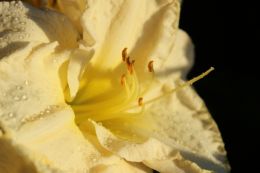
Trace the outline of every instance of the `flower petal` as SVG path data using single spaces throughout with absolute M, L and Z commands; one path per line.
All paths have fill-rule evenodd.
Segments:
M 151 138 L 142 142 L 141 143 L 134 140 L 125 140 L 118 137 L 113 133 L 105 127 L 96 123 L 93 120 L 92 122 L 96 131 L 96 134 L 99 141 L 102 146 L 108 150 L 119 155 L 121 157 L 129 161 L 136 162 L 141 162 L 149 158 L 149 159 L 153 160 L 154 159 L 163 159 L 165 156 L 170 154 L 171 150 L 171 148 L 166 145 L 162 144 L 161 142 L 154 138 Z
M 192 42 L 188 35 L 185 31 L 179 29 L 176 33 L 176 41 L 175 41 L 173 49 L 169 52 L 169 55 L 165 57 L 165 61 L 161 64 L 154 63 L 155 73 L 157 78 L 162 82 L 162 81 L 167 82 L 165 81 L 169 80 L 173 81 L 179 78 L 185 79 L 187 74 L 189 70 L 193 64 L 194 58 L 194 47 Z
M 127 160 L 137 162 L 151 163 L 160 160 L 164 166 L 164 164 L 170 162 L 170 165 L 165 165 L 167 169 L 174 167 L 184 171 L 189 170 L 199 171 L 204 170 L 210 170 L 218 172 L 227 172 L 228 166 L 226 159 L 224 145 L 217 127 L 216 125 L 210 116 L 203 102 L 191 88 L 189 87 L 170 96 L 166 96 L 146 106 L 145 115 L 152 121 L 144 121 L 141 117 L 137 117 L 137 123 L 129 121 L 129 118 L 121 121 L 116 124 L 116 120 L 109 120 L 111 125 L 103 121 L 103 126 L 102 126 L 93 122 L 96 130 L 97 137 L 102 146 L 112 152 L 116 153 Z M 137 140 L 128 136 L 124 139 L 120 135 L 116 135 L 118 129 L 127 131 L 131 135 L 143 135 L 142 140 Z M 172 160 L 171 158 L 179 152 L 182 159 Z M 144 127 L 151 127 L 151 131 L 146 130 Z M 157 170 L 160 170 L 160 165 L 158 161 Z M 150 125 L 150 122 L 156 123 L 156 126 Z M 125 123 L 130 125 L 124 127 L 124 123 Z M 138 122 L 144 126 L 138 126 Z M 176 87 L 176 84 L 171 87 Z
M 95 160 L 97 164 L 90 169 L 90 173 L 105 173 L 109 172 L 113 173 L 122 172 L 138 172 L 136 173 L 152 172 L 152 170 L 147 167 L 143 164 L 141 163 L 137 163 L 129 162 L 116 155 L 108 150 L 105 149 L 99 141 L 96 136 L 95 125 L 94 127 L 95 122 L 91 121 L 86 121 L 82 124 L 80 125 L 80 129 L 83 133 L 86 139 L 96 146 L 95 147 L 99 150 L 99 151 L 102 155 L 103 156 Z
M 83 49 L 75 49 L 71 52 L 68 66 L 67 70 L 65 67 L 65 75 L 67 72 L 67 79 L 68 87 L 69 91 L 65 92 L 69 95 L 66 96 L 66 100 L 69 101 L 73 100 L 77 93 L 79 88 L 81 78 L 85 68 L 86 64 L 88 63 L 92 56 L 93 55 L 93 51 L 87 51 Z
M 86 140 L 74 122 L 74 113 L 72 109 L 66 105 L 63 92 L 66 84 L 67 73 L 64 73 L 65 68 L 71 53 L 70 51 L 57 51 L 58 43 L 41 44 L 32 42 L 25 47 L 0 60 L 0 71 L 1 75 L 0 80 L 1 93 L 0 102 L 0 120 L 1 138 L 7 138 L 16 146 L 21 146 L 25 149 L 17 149 L 17 152 L 24 152 L 22 159 L 32 161 L 37 170 L 44 170 L 41 172 L 51 172 L 57 169 L 62 172 L 66 171 L 78 173 L 84 172 L 94 166 L 93 157 L 101 157 L 100 153 L 91 143 Z M 10 164 L 8 159 L 4 164 Z M 24 162 L 21 161 L 22 166 L 26 166 Z
M 147 66 L 149 61 L 154 61 L 154 67 L 156 72 L 161 69 L 163 64 L 165 64 L 167 60 L 173 58 L 171 54 L 175 48 L 178 44 L 176 38 L 179 37 L 178 31 L 178 27 L 180 8 L 179 2 L 180 1 L 176 0 L 171 2 L 164 5 L 155 12 L 144 24 L 141 37 L 137 41 L 135 46 L 130 53 L 130 57 L 131 56 L 137 59 L 135 68 L 139 76 L 145 74 L 149 73 Z M 146 78 L 147 75 L 145 75 L 140 79 Z
M 82 31 L 82 28 L 80 24 L 80 19 L 86 7 L 86 0 L 58 0 L 57 3 L 58 4 L 54 4 L 58 10 L 65 14 L 71 20 L 78 30 L 78 31 Z
M 165 40 L 171 40 L 174 35 L 174 30 L 171 25 L 177 25 L 179 12 L 179 0 L 168 1 L 162 0 L 158 1 L 154 0 L 147 0 L 143 1 L 133 0 L 108 0 L 110 1 L 104 0 L 88 0 L 88 7 L 83 15 L 82 20 L 84 38 L 87 44 L 95 49 L 96 53 L 93 59 L 94 64 L 104 68 L 114 68 L 121 60 L 121 52 L 125 46 L 129 48 L 130 56 L 133 49 L 133 58 L 137 59 L 142 64 L 144 63 L 142 59 L 150 55 L 149 52 L 157 52 L 158 56 L 164 52 L 168 52 L 171 48 L 173 44 L 161 44 L 157 45 L 158 41 Z M 159 25 L 162 23 L 172 28 L 169 30 L 162 36 L 164 25 Z M 164 46 L 162 50 L 160 49 Z
M 13 136 L 6 135 L 6 137 L 10 139 L 13 144 L 21 146 L 26 149 L 21 148 L 21 152 L 23 152 L 26 158 L 34 162 L 42 162 L 43 159 L 45 163 L 41 165 L 34 165 L 36 166 L 49 167 L 53 169 L 56 169 L 62 172 L 67 172 L 80 173 L 88 171 L 91 167 L 96 165 L 96 161 L 92 159 L 97 159 L 102 156 L 97 149 L 91 143 L 86 140 L 74 122 L 74 114 L 71 108 L 67 107 L 64 107 L 57 110 L 51 112 L 51 114 L 46 116 L 45 118 L 25 123 Z
M 90 173 L 123 173 L 121 172 L 128 173 L 152 173 L 153 171 L 147 167 L 140 163 L 134 163 L 128 162 L 118 157 L 116 158 L 118 159 L 113 158 L 109 158 L 107 159 L 107 163 L 100 164 L 94 167 L 90 170 Z
M 13 130 L 19 128 L 22 124 L 22 122 L 35 117 L 39 117 L 42 112 L 47 111 L 53 107 L 61 106 L 65 104 L 63 91 L 62 80 L 59 71 L 61 66 L 69 57 L 69 52 L 55 53 L 55 48 L 59 45 L 56 42 L 48 44 L 29 43 L 26 47 L 15 52 L 9 56 L 0 60 L 0 71 L 1 75 L 0 80 L 1 95 L 0 100 L 0 113 L 1 121 L 11 129 Z
M 211 117 L 203 102 L 195 92 L 190 87 L 186 87 L 176 93 L 155 102 L 151 104 L 149 108 L 147 113 L 151 115 L 160 128 L 156 133 L 157 138 L 172 147 L 173 151 L 174 150 L 180 151 L 182 156 L 186 159 L 196 163 L 201 167 L 205 169 L 213 170 L 217 172 L 224 172 L 228 170 L 228 166 L 226 158 L 226 154 L 221 136 L 219 131 L 214 121 Z M 174 88 L 179 84 L 175 84 Z
M 166 160 L 155 160 L 145 161 L 145 164 L 157 171 L 164 173 L 213 173 L 210 171 L 201 169 L 197 164 L 192 162 L 188 160 L 183 159 L 181 155 L 178 153 L 177 155 L 170 159 L 170 158 Z
M 1 154 L 0 163 L 0 172 L 7 173 L 17 173 L 23 171 L 21 172 L 32 173 L 43 173 L 41 172 L 48 173 L 53 173 L 53 172 L 57 173 L 61 173 L 63 172 L 59 170 L 48 165 L 50 164 L 45 162 L 45 158 L 42 156 L 41 158 L 38 154 L 38 157 L 34 159 L 30 159 L 30 157 L 33 157 L 33 152 L 15 143 L 10 139 L 6 138 L 1 138 L 0 136 L 0 156 Z
M 41 9 L 37 9 L 25 3 L 18 1 L 14 1 L 12 2 L 0 2 L 0 31 L 1 35 L 0 42 L 0 58 L 7 55 L 14 50 L 25 46 L 26 42 L 33 41 L 46 42 L 58 41 L 62 48 L 68 48 L 77 47 L 77 42 L 78 34 L 76 30 L 66 17 L 58 13 Z

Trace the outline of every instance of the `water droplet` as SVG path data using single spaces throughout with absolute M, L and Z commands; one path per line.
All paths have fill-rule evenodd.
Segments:
M 29 81 L 27 80 L 25 80 L 24 84 L 28 86 L 29 85 Z
M 98 122 L 97 124 L 101 126 L 103 126 L 102 122 Z
M 25 95 L 23 95 L 22 98 L 22 100 L 27 100 L 29 98 Z
M 44 112 L 47 114 L 50 114 L 51 111 L 48 109 Z
M 24 39 L 24 36 L 23 35 L 19 35 L 18 38 L 20 39 Z
M 16 86 L 17 91 L 18 90 L 22 90 L 24 88 L 21 86 Z
M 44 112 L 42 111 L 40 111 L 40 115 L 44 115 Z
M 97 161 L 97 158 L 93 158 L 92 161 L 95 162 Z
M 11 118 L 15 115 L 11 112 L 9 114 L 8 112 L 8 117 Z
M 17 22 L 19 20 L 18 17 L 15 17 L 14 16 L 13 21 Z
M 19 101 L 20 99 L 20 97 L 19 96 L 15 96 L 14 99 L 15 101 Z
M 24 117 L 21 121 L 22 124 L 26 123 L 27 119 L 25 118 Z

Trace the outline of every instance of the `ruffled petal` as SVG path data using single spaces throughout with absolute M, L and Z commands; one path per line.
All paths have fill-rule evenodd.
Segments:
M 212 171 L 204 170 L 200 168 L 197 164 L 188 160 L 183 159 L 181 155 L 179 153 L 177 154 L 171 158 L 170 158 L 163 160 L 149 160 L 151 161 L 146 160 L 144 163 L 151 168 L 162 173 L 212 173 Z
M 120 0 L 122 1 L 111 0 L 107 1 L 103 0 L 88 0 L 88 7 L 82 17 L 83 34 L 87 45 L 93 47 L 96 52 L 92 62 L 98 66 L 104 68 L 113 68 L 119 64 L 121 60 L 121 52 L 126 46 L 130 52 L 130 56 L 140 62 L 140 66 L 145 63 L 143 59 L 147 60 L 147 57 L 151 55 L 151 53 L 155 52 L 156 58 L 163 58 L 169 52 L 173 45 L 168 42 L 165 44 L 166 40 L 174 42 L 173 36 L 177 26 L 179 13 L 179 1 L 175 0 L 171 1 L 162 0 L 158 1 L 144 0 L 146 1 L 130 0 Z M 164 42 L 163 45 L 159 43 Z
M 215 123 L 209 114 L 203 102 L 191 88 L 187 86 L 187 88 L 169 96 L 166 96 L 152 103 L 148 104 L 144 111 L 147 118 L 145 122 L 141 117 L 143 115 L 136 115 L 132 118 L 136 120 L 131 122 L 129 117 L 125 117 L 120 119 L 109 120 L 109 122 L 102 122 L 102 125 L 93 122 L 96 132 L 97 137 L 102 146 L 108 150 L 119 155 L 129 161 L 149 163 L 161 161 L 163 165 L 166 163 L 171 163 L 168 165 L 162 166 L 168 169 L 175 167 L 185 172 L 187 170 L 193 170 L 193 172 L 197 172 L 209 170 L 219 172 L 228 172 L 229 167 L 226 158 L 226 154 L 221 136 Z M 182 159 L 172 160 L 172 157 L 179 153 Z M 166 88 L 176 88 L 176 84 L 169 86 L 162 86 Z M 160 170 L 161 166 L 158 162 L 157 170 Z M 149 127 L 151 131 L 147 130 Z M 124 133 L 123 135 L 119 133 Z M 141 136 L 144 138 L 139 138 Z
M 74 122 L 74 114 L 71 108 L 67 107 L 63 107 L 55 110 L 52 110 L 49 114 L 45 112 L 42 116 L 45 117 L 37 120 L 32 120 L 23 125 L 20 129 L 16 131 L 15 135 L 10 135 L 6 134 L 4 137 L 10 140 L 14 145 L 18 145 L 18 151 L 23 153 L 25 159 L 24 160 L 28 159 L 35 164 L 36 169 L 38 170 L 50 168 L 64 172 L 68 172 L 79 173 L 86 172 L 92 167 L 96 165 L 96 161 L 93 159 L 98 159 L 102 156 L 97 149 L 91 143 L 86 140 Z M 3 163 L 9 164 L 10 159 Z M 20 166 L 25 166 L 23 162 Z M 21 146 L 20 149 L 22 151 L 19 151 L 19 146 Z
M 152 169 L 151 169 L 140 163 L 134 163 L 128 162 L 123 159 L 118 157 L 113 156 L 108 158 L 107 157 L 107 162 L 105 162 L 94 167 L 90 170 L 90 173 L 123 173 L 121 172 L 128 173 L 151 173 L 153 172 Z
M 0 71 L 1 75 L 0 80 L 1 95 L 0 100 L 0 112 L 1 122 L 2 122 L 11 129 L 17 129 L 25 122 L 30 119 L 39 118 L 43 112 L 48 111 L 53 107 L 57 107 L 65 105 L 62 82 L 62 77 L 59 73 L 60 68 L 69 57 L 69 52 L 57 53 L 54 51 L 58 45 L 56 41 L 53 43 L 46 44 L 30 43 L 25 47 L 4 58 L 0 62 Z
M 91 120 L 84 122 L 84 125 L 82 124 L 79 126 L 81 131 L 82 131 L 86 139 L 92 143 L 101 154 L 103 156 L 98 158 L 93 158 L 96 163 L 90 170 L 90 173 L 107 173 L 111 172 L 112 173 L 123 172 L 127 172 L 131 173 L 132 172 L 143 173 L 147 172 L 152 173 L 152 169 L 151 169 L 144 165 L 145 164 L 134 162 L 136 163 L 126 161 L 126 160 L 103 147 L 102 143 L 100 143 L 100 142 L 96 136 L 96 131 L 95 127 L 96 123 Z
M 152 138 L 148 139 L 141 142 L 132 138 L 127 139 L 123 139 L 117 136 L 104 126 L 96 123 L 93 121 L 91 121 L 95 129 L 96 135 L 98 140 L 101 145 L 109 151 L 115 153 L 128 161 L 135 162 L 141 162 L 149 158 L 152 160 L 155 159 L 163 159 L 163 158 L 171 153 L 171 148 L 157 140 L 158 139 Z
M 151 104 L 147 110 L 147 114 L 151 115 L 160 128 L 158 128 L 155 134 L 156 138 L 168 145 L 172 147 L 172 149 L 180 152 L 184 159 L 194 162 L 204 169 L 212 170 L 218 172 L 228 172 L 228 164 L 226 158 L 226 154 L 220 133 L 214 121 L 211 117 L 203 102 L 191 87 L 186 87 L 176 93 L 158 100 Z M 176 83 L 169 88 L 175 88 L 180 82 Z
M 58 13 L 49 10 L 37 9 L 25 3 L 18 1 L 14 1 L 12 2 L 0 2 L 0 31 L 1 35 L 0 42 L 0 58 L 5 56 L 17 49 L 25 46 L 27 42 L 34 41 L 42 42 L 46 43 L 54 41 L 58 41 L 62 48 L 69 48 L 76 47 L 77 45 L 78 32 L 76 30 L 66 17 Z

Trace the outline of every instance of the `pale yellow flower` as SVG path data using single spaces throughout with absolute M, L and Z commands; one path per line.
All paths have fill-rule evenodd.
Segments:
M 193 61 L 193 46 L 187 34 L 178 28 L 180 0 L 80 0 L 58 0 L 57 2 L 51 1 L 34 1 L 34 6 L 47 6 L 50 10 L 36 8 L 19 2 L 0 2 L 0 35 L 0 86 L 1 90 L 0 105 L 0 173 L 9 173 L 32 172 L 49 173 L 120 172 L 133 173 L 152 172 L 153 169 L 163 173 L 197 173 L 214 171 L 219 173 L 228 172 L 224 146 L 218 129 L 207 110 L 203 102 L 189 85 L 200 78 L 207 74 L 210 70 L 188 83 L 184 82 L 185 76 Z

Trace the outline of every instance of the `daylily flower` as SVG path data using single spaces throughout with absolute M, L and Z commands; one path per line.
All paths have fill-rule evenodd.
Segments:
M 229 167 L 226 159 L 224 145 L 218 129 L 203 102 L 189 84 L 191 84 L 209 73 L 212 69 L 185 83 L 185 76 L 192 64 L 193 58 L 193 45 L 187 34 L 178 28 L 180 0 L 79 0 L 59 0 L 57 1 L 31 1 L 36 8 L 21 2 L 0 2 L 0 89 L 0 172 L 8 173 L 33 172 L 47 173 L 120 172 L 150 172 L 154 170 L 164 173 L 181 173 L 228 172 Z M 47 6 L 49 10 L 37 7 Z

